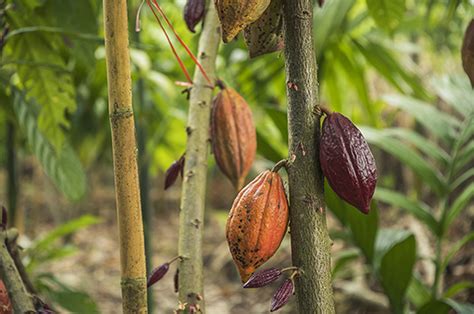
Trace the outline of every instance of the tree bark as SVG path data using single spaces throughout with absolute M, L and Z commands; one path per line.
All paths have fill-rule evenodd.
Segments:
M 326 224 L 323 177 L 319 161 L 320 119 L 319 97 L 317 77 L 317 67 L 313 42 L 313 4 L 312 0 L 284 0 L 285 52 L 287 83 L 289 139 L 289 162 L 288 166 L 289 182 L 291 244 L 293 265 L 299 267 L 302 271 L 296 282 L 296 291 L 298 302 L 299 313 L 317 313 L 326 314 L 335 313 L 332 287 L 331 282 L 331 270 L 330 257 L 331 243 Z
M 32 296 L 27 291 L 23 283 L 22 279 L 8 250 L 7 243 L 10 237 L 15 238 L 18 234 L 15 229 L 9 229 L 8 231 L 0 230 L 0 277 L 4 282 L 7 288 L 13 307 L 14 313 L 35 313 Z
M 179 254 L 182 258 L 179 267 L 179 302 L 198 305 L 204 314 L 203 286 L 202 238 L 205 204 L 206 184 L 210 118 L 212 94 L 213 90 L 196 66 L 193 85 L 190 96 L 190 104 L 187 128 L 186 130 L 188 135 L 181 202 L 179 241 Z M 210 79 L 215 81 L 215 65 L 220 39 L 219 25 L 213 1 L 208 1 L 208 7 L 199 43 L 198 59 Z
M 105 45 L 106 49 L 107 69 L 109 101 L 109 114 L 111 125 L 116 201 L 120 242 L 121 267 L 122 305 L 124 313 L 147 313 L 146 269 L 142 218 L 140 204 L 140 197 L 137 160 L 137 149 L 135 135 L 135 126 L 133 116 L 129 51 L 127 12 L 127 5 L 126 0 L 104 0 Z

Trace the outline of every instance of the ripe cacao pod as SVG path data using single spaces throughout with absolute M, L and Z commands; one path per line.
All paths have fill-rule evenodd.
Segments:
M 277 51 L 282 50 L 284 46 L 283 29 L 283 21 L 282 0 L 272 0 L 271 3 L 259 19 L 244 29 L 244 38 L 249 51 L 250 58 L 254 58 L 261 55 Z
M 0 278 L 0 314 L 9 314 L 13 313 L 13 310 L 12 305 L 9 298 L 8 293 L 3 281 Z
M 287 229 L 289 212 L 287 200 L 282 180 L 279 174 L 275 172 L 267 170 L 259 175 L 245 187 L 241 190 L 234 201 L 228 217 L 226 228 L 226 235 L 230 251 L 241 276 L 242 282 L 246 282 L 258 267 L 265 263 L 268 259 L 274 255 L 283 239 Z
M 320 150 L 320 162 L 323 173 L 331 187 L 338 196 L 367 215 L 370 209 L 370 203 L 375 189 L 377 178 L 377 172 L 375 160 L 371 151 L 367 143 L 362 134 L 351 121 L 340 113 L 328 113 L 323 123 Z
M 246 27 L 257 20 L 262 15 L 269 5 L 271 0 L 215 0 L 215 4 L 222 28 L 222 37 L 224 42 L 226 43 L 230 41 L 241 31 Z
M 465 32 L 462 49 L 461 48 L 462 61 L 463 67 L 470 80 L 472 86 L 474 89 L 474 18 L 469 24 Z
M 213 102 L 211 118 L 211 128 L 212 148 L 217 163 L 222 172 L 232 181 L 237 190 L 241 188 L 254 160 L 256 152 L 256 130 L 253 121 L 252 112 L 246 102 L 233 88 L 223 87 Z

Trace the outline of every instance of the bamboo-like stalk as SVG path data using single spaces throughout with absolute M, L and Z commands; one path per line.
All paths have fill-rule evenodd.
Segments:
M 105 32 L 105 39 L 109 101 L 109 114 L 111 125 L 116 201 L 120 242 L 121 267 L 122 305 L 124 313 L 147 313 L 146 269 L 142 218 L 140 204 L 140 197 L 137 160 L 137 149 L 135 135 L 135 126 L 133 116 L 129 51 L 127 12 L 127 0 L 103 0 Z
M 190 104 L 187 128 L 188 135 L 181 202 L 179 241 L 179 255 L 183 257 L 179 266 L 179 302 L 198 305 L 204 314 L 203 289 L 202 239 L 206 188 L 207 164 L 209 141 L 209 130 L 212 94 L 212 90 L 200 71 L 196 67 L 190 98 Z M 215 80 L 215 62 L 217 55 L 220 38 L 219 24 L 214 5 L 214 1 L 208 1 L 208 7 L 199 43 L 198 59 L 210 79 Z
M 296 291 L 298 302 L 299 313 L 313 313 L 330 314 L 335 312 L 331 279 L 330 257 L 331 243 L 327 230 L 325 210 L 323 176 L 319 164 L 320 118 L 318 85 L 317 78 L 317 67 L 313 43 L 313 30 L 312 25 L 313 0 L 284 0 L 285 52 L 287 83 L 289 139 L 289 162 L 288 166 L 289 182 L 291 244 L 293 265 L 302 269 L 301 275 L 296 278 Z

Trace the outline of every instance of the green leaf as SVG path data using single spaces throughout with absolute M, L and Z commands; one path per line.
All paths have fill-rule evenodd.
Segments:
M 462 184 L 473 177 L 474 177 L 474 168 L 472 168 L 463 173 L 453 182 L 452 183 L 450 187 L 450 191 L 453 191 L 457 188 Z
M 389 135 L 383 131 L 367 127 L 359 127 L 368 142 L 384 150 L 389 153 L 412 169 L 417 175 L 439 195 L 444 195 L 447 190 L 447 185 L 439 172 L 435 169 L 423 158 L 416 152 L 398 140 Z
M 326 2 L 322 8 L 316 8 L 314 14 L 313 19 L 315 27 L 314 28 L 315 49 L 318 56 L 323 52 L 329 41 L 330 37 L 337 33 L 337 30 L 341 28 L 350 9 L 354 6 L 355 0 L 332 0 Z
M 369 13 L 375 21 L 379 27 L 383 28 L 390 31 L 396 28 L 402 20 L 406 10 L 405 0 L 367 0 L 367 5 Z
M 402 313 L 404 307 L 406 291 L 412 279 L 413 268 L 416 261 L 416 244 L 415 237 L 410 232 L 403 230 L 397 230 L 381 229 L 377 236 L 375 250 L 374 265 L 383 288 L 389 299 L 393 313 Z
M 450 156 L 440 147 L 431 142 L 424 137 L 415 132 L 408 129 L 400 128 L 391 128 L 387 129 L 384 129 L 384 132 L 389 135 L 394 136 L 409 143 L 414 145 L 418 149 L 425 154 L 438 162 L 443 165 L 446 165 L 450 159 Z
M 454 244 L 455 245 L 451 245 L 451 248 L 442 263 L 440 268 L 440 272 L 443 273 L 449 263 L 459 250 L 465 245 L 470 242 L 474 240 L 474 231 L 472 231 Z
M 447 289 L 446 290 L 443 295 L 446 298 L 450 298 L 467 289 L 471 289 L 474 288 L 474 281 L 461 281 L 454 284 Z
M 387 95 L 382 98 L 392 106 L 403 110 L 411 115 L 421 124 L 439 138 L 448 141 L 456 137 L 459 126 L 459 121 L 456 119 L 439 110 L 431 104 L 409 97 L 401 95 Z
M 461 76 L 456 76 L 450 77 L 446 76 L 441 78 L 435 78 L 432 83 L 435 92 L 447 103 L 454 108 L 457 112 L 466 117 L 474 113 L 474 91 L 471 87 L 469 81 L 467 77 Z
M 464 208 L 465 209 L 474 197 L 474 183 L 472 183 L 464 189 L 462 193 L 458 196 L 450 208 L 447 216 L 445 224 L 445 228 L 448 228 L 461 212 Z
M 416 313 L 419 314 L 448 314 L 451 307 L 445 303 L 441 301 L 437 300 L 432 300 L 421 307 Z
M 372 203 L 370 211 L 368 215 L 364 215 L 358 210 L 340 199 L 327 183 L 325 185 L 325 196 L 326 202 L 329 208 L 343 225 L 348 228 L 351 232 L 354 243 L 362 252 L 369 262 L 373 260 L 375 240 L 378 228 L 378 210 L 376 205 Z
M 419 278 L 419 275 L 415 272 L 410 283 L 407 290 L 407 295 L 410 301 L 410 302 L 414 304 L 416 308 L 420 308 L 421 307 L 425 304 L 430 301 L 431 297 L 431 293 L 429 289 L 422 282 Z
M 351 262 L 355 260 L 359 257 L 359 251 L 354 249 L 349 249 L 341 252 L 334 257 L 335 262 L 332 271 L 332 277 L 333 279 L 337 277 L 342 270 Z
M 272 107 L 267 106 L 263 108 L 265 111 L 272 120 L 280 132 L 281 136 L 282 139 L 286 139 L 288 138 L 287 115 L 286 111 Z
M 265 158 L 274 162 L 277 162 L 285 158 L 285 155 L 281 153 L 275 148 L 273 146 L 270 141 L 268 141 L 264 135 L 262 133 L 257 126 L 257 144 L 258 142 L 257 149 L 258 153 Z
M 473 304 L 461 303 L 456 301 L 452 299 L 446 299 L 445 302 L 446 304 L 450 305 L 452 309 L 456 311 L 457 314 L 470 314 L 474 313 L 474 306 Z
M 69 199 L 76 201 L 82 198 L 86 190 L 86 178 L 81 164 L 72 148 L 67 142 L 63 142 L 62 149 L 58 151 L 54 150 L 51 142 L 42 133 L 37 124 L 33 110 L 34 103 L 25 101 L 24 95 L 19 92 L 18 90 L 14 89 L 14 108 L 20 127 L 27 139 L 29 145 L 33 152 L 40 162 L 44 170 L 59 190 L 63 192 Z
M 412 214 L 424 224 L 435 234 L 439 234 L 439 225 L 435 218 L 430 211 L 429 206 L 422 202 L 408 199 L 405 195 L 391 190 L 380 187 L 376 189 L 374 196 L 375 199 L 389 204 L 395 207 L 400 208 L 406 210 Z

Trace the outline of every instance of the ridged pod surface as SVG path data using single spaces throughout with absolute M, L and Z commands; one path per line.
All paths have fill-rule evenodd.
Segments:
M 258 267 L 265 263 L 277 250 L 286 233 L 289 213 L 288 204 L 282 180 L 278 173 L 267 170 L 258 176 L 239 192 L 233 204 L 227 221 L 226 230 L 226 235 L 230 251 L 241 276 L 242 282 L 246 282 Z
M 222 172 L 232 181 L 237 190 L 240 190 L 255 158 L 257 144 L 256 141 L 256 130 L 253 121 L 252 113 L 246 101 L 232 88 L 224 87 L 216 97 L 213 102 L 211 121 L 211 128 L 212 148 L 217 163 Z
M 283 21 L 282 0 L 272 0 L 271 3 L 259 19 L 244 29 L 244 38 L 249 51 L 250 58 L 254 58 L 261 55 L 281 50 L 284 46 L 283 33 Z
M 13 310 L 11 302 L 9 298 L 8 293 L 3 281 L 0 278 L 0 314 L 8 314 L 13 313 Z
M 224 42 L 226 43 L 230 41 L 241 31 L 246 27 L 257 20 L 262 15 L 269 5 L 271 0 L 215 0 L 215 4 L 222 27 L 222 37 Z
M 320 149 L 320 161 L 322 170 L 330 185 L 337 195 L 350 204 L 359 209 L 363 213 L 367 214 L 370 209 L 370 203 L 375 189 L 377 178 L 377 172 L 375 160 L 371 151 L 367 143 L 362 134 L 351 121 L 340 113 L 332 113 L 327 116 L 323 122 Z

